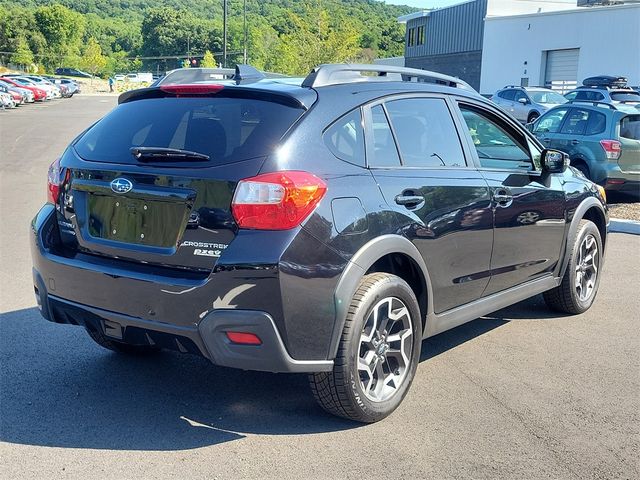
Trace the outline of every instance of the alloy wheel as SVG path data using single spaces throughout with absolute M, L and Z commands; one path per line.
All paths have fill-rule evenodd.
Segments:
M 598 272 L 598 244 L 594 236 L 589 233 L 581 243 L 578 252 L 578 256 L 576 264 L 575 287 L 579 300 L 584 302 L 590 298 L 594 291 Z
M 411 316 L 407 307 L 404 302 L 396 297 L 388 297 L 379 301 L 373 308 L 366 320 L 361 334 L 358 359 L 358 368 L 362 390 L 367 398 L 375 402 L 381 402 L 389 399 L 399 390 L 405 379 L 411 363 L 413 344 L 413 332 Z

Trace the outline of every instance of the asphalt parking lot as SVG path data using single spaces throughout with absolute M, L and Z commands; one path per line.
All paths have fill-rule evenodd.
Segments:
M 101 349 L 78 327 L 50 324 L 39 317 L 33 293 L 28 241 L 28 223 L 45 199 L 47 166 L 75 135 L 114 106 L 116 97 L 82 96 L 0 114 L 0 273 L 0 477 L 8 479 L 57 478 L 357 478 L 436 478 L 640 478 L 640 432 L 640 236 L 611 234 L 598 300 L 587 314 L 566 318 L 549 312 L 539 296 L 423 342 L 423 358 L 411 391 L 396 413 L 381 423 L 363 426 L 334 418 L 320 411 L 307 388 L 305 376 L 246 372 L 216 367 L 201 358 L 167 352 L 148 358 L 125 357 Z

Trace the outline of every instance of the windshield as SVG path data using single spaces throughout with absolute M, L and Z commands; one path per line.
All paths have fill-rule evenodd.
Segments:
M 137 163 L 130 150 L 134 147 L 154 147 L 186 150 L 206 155 L 210 158 L 209 163 L 219 165 L 270 154 L 283 135 L 302 113 L 303 109 L 263 100 L 240 98 L 210 97 L 180 98 L 171 97 L 138 100 L 120 105 L 96 124 L 74 145 L 79 155 L 86 160 L 120 163 Z
M 640 102 L 640 93 L 633 91 L 627 91 L 623 92 L 612 92 L 610 95 L 612 100 L 618 102 Z
M 531 97 L 534 103 L 550 104 L 557 105 L 563 104 L 568 101 L 565 97 L 556 92 L 550 91 L 528 91 L 529 96 Z

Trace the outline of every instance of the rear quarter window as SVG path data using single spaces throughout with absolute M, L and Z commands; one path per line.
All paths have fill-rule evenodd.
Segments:
M 283 135 L 300 116 L 303 109 L 263 100 L 238 98 L 222 98 L 210 97 L 180 98 L 170 97 L 138 100 L 120 105 L 97 123 L 77 141 L 74 147 L 81 157 L 90 161 L 121 163 L 137 163 L 130 151 L 131 147 L 157 147 L 189 150 L 208 155 L 212 164 L 224 164 L 270 154 Z
M 346 114 L 327 129 L 324 135 L 324 141 L 328 148 L 336 157 L 349 163 L 361 166 L 365 166 L 365 154 L 364 131 L 362 124 L 362 119 L 360 107 Z
M 627 139 L 640 140 L 640 115 L 630 115 L 623 118 L 620 122 L 620 136 Z

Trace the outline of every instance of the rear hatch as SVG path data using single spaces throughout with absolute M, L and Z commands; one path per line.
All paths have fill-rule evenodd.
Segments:
M 231 213 L 232 196 L 238 180 L 257 175 L 266 156 L 271 153 L 285 133 L 305 111 L 295 98 L 250 89 L 215 86 L 211 91 L 204 87 L 182 90 L 175 86 L 168 91 L 152 89 L 124 98 L 124 102 L 80 136 L 68 149 L 61 161 L 63 182 L 58 200 L 59 206 L 58 222 L 64 246 L 73 251 L 130 262 L 206 272 L 210 272 L 218 258 L 235 238 L 237 228 Z
M 640 113 L 624 116 L 619 123 L 619 136 L 621 144 L 621 155 L 618 160 L 618 164 L 622 171 L 632 173 L 640 173 Z

